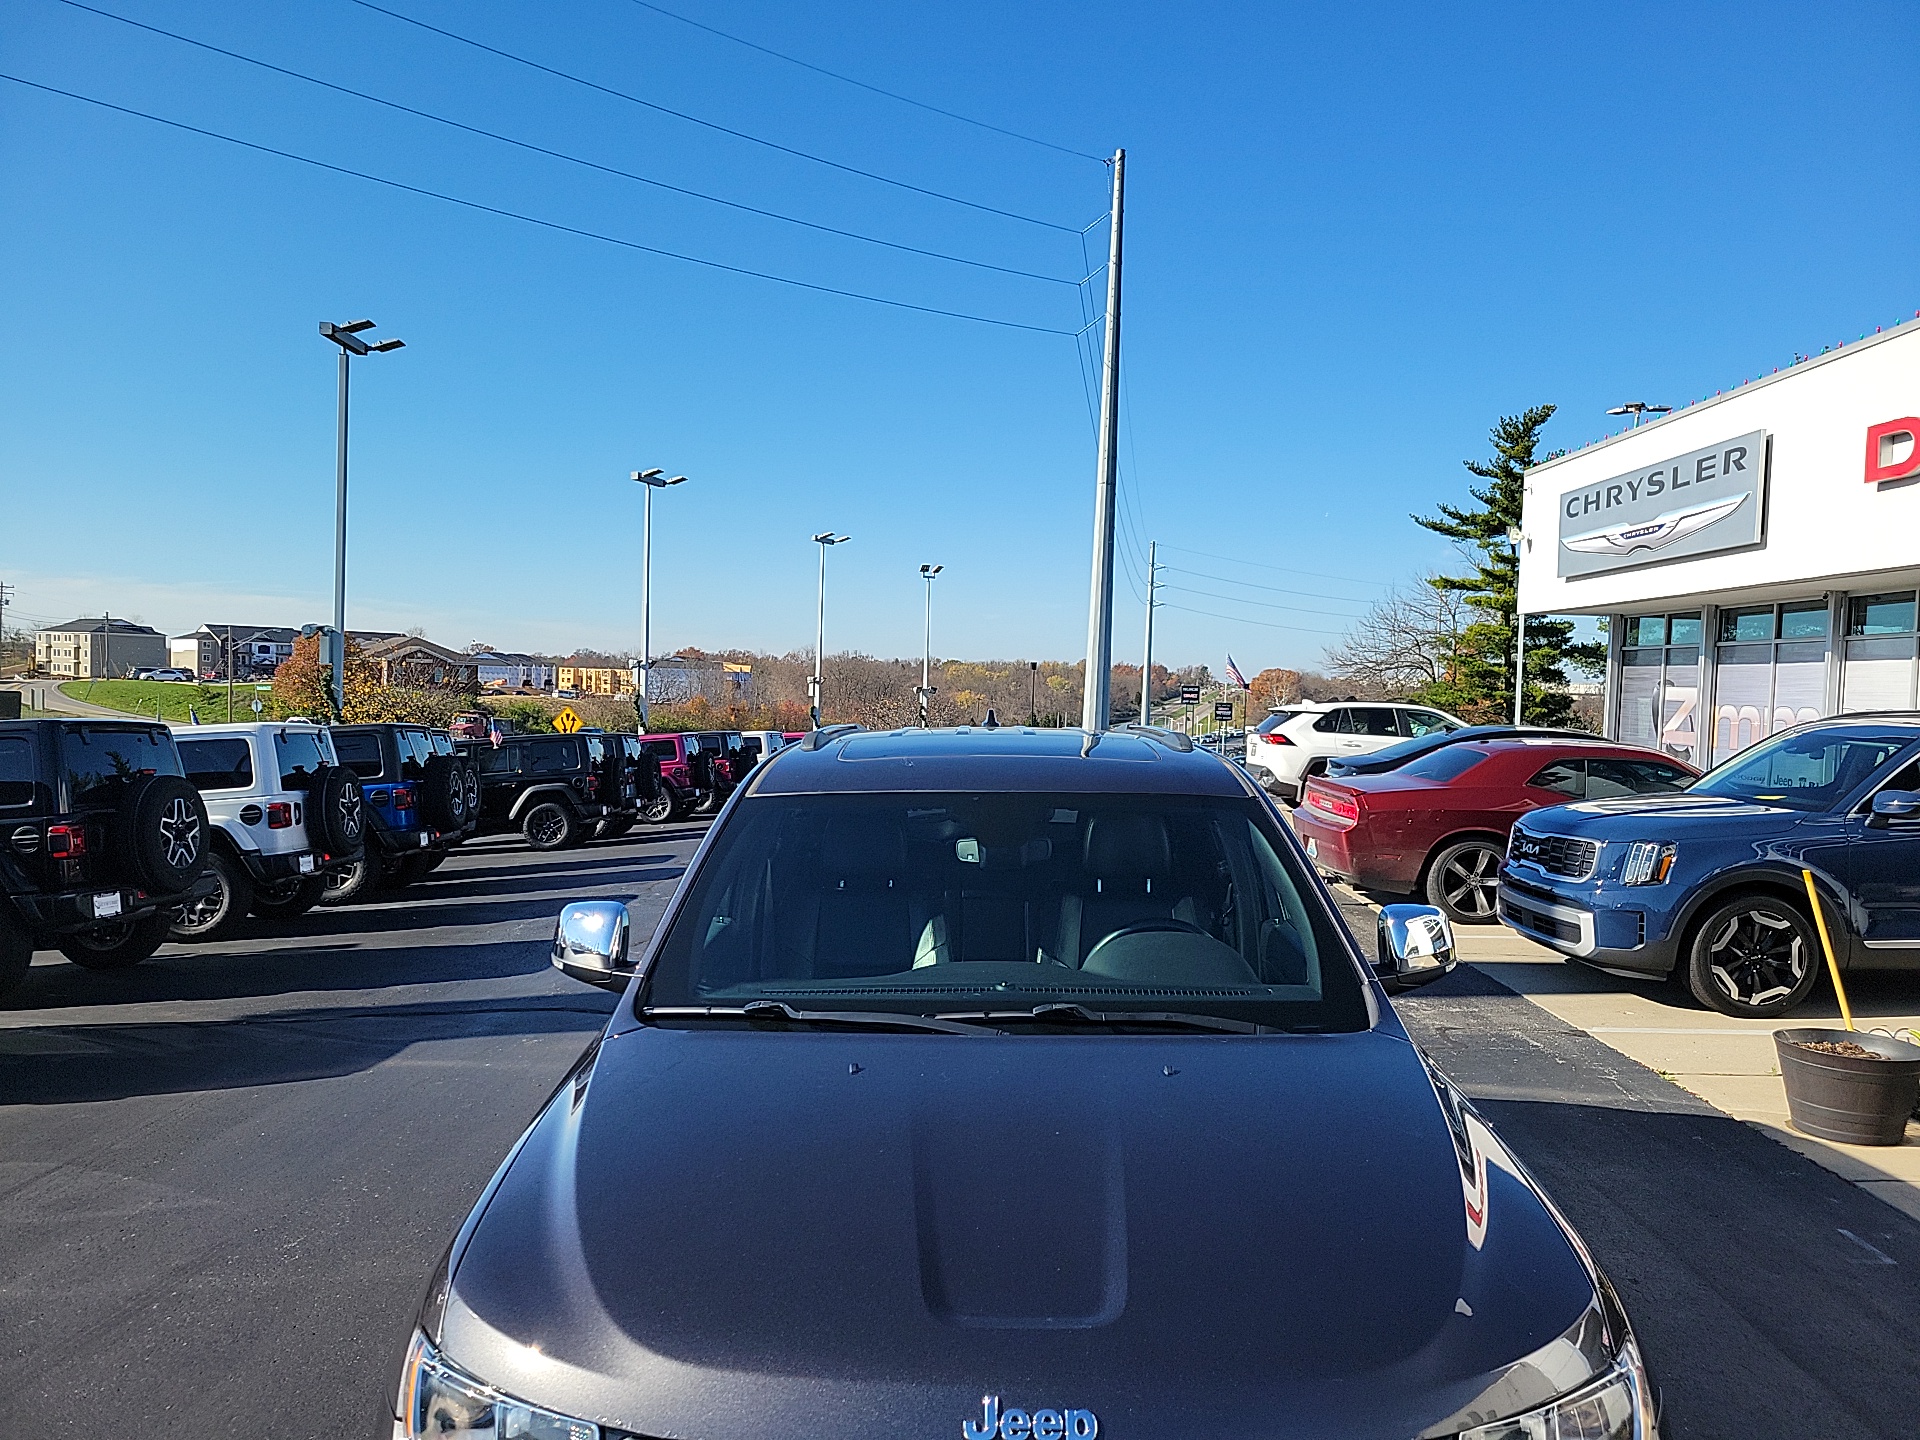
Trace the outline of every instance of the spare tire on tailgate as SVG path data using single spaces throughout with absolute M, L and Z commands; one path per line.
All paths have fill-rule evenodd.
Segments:
M 308 788 L 307 827 L 310 840 L 328 855 L 339 857 L 358 856 L 364 848 L 366 817 L 361 779 L 356 773 L 344 766 L 326 765 L 319 769 Z
M 439 829 L 458 829 L 465 825 L 468 813 L 468 794 L 464 769 L 458 758 L 452 755 L 435 755 L 426 764 L 419 787 L 423 814 L 428 823 Z
M 122 877 L 149 893 L 165 894 L 183 891 L 201 875 L 207 860 L 210 827 L 205 806 L 197 789 L 181 777 L 159 774 L 135 778 L 129 783 L 109 824 L 111 853 Z

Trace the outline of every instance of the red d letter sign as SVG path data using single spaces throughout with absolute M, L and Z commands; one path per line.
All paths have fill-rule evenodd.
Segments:
M 1920 436 L 1920 418 L 1906 417 L 1872 426 L 1867 433 L 1865 465 L 1865 479 L 1867 483 L 1878 483 L 1920 475 L 1920 445 L 1916 445 L 1916 436 Z

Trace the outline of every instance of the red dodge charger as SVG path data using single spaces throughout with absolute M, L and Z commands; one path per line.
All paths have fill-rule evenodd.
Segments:
M 1699 772 L 1683 762 L 1645 749 L 1602 741 L 1519 738 L 1460 743 L 1429 752 L 1392 771 L 1337 780 L 1315 777 L 1291 819 L 1319 867 L 1362 888 L 1424 896 L 1456 921 L 1494 923 L 1499 868 L 1514 820 L 1531 810 L 1580 800 L 1676 791 L 1687 788 Z

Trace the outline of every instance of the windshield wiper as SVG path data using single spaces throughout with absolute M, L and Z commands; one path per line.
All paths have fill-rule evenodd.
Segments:
M 1078 1003 L 1054 1002 L 1037 1006 L 1030 1010 L 979 1012 L 968 1014 L 964 1018 L 999 1023 L 1011 1021 L 1030 1021 L 1107 1026 L 1146 1025 L 1172 1029 L 1186 1029 L 1241 1034 L 1262 1034 L 1263 1027 L 1253 1022 L 1199 1013 L 1164 1011 L 1096 1011 Z
M 990 1027 L 918 1014 L 888 1011 L 818 1011 L 798 1009 L 781 1001 L 757 1000 L 738 1007 L 697 1006 L 681 1007 L 648 1006 L 638 1010 L 642 1018 L 689 1019 L 714 1019 L 788 1022 L 857 1028 L 903 1029 L 967 1035 L 997 1033 Z

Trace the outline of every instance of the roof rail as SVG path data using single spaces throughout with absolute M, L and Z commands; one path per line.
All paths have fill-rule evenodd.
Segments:
M 1145 738 L 1158 741 L 1177 751 L 1184 753 L 1193 751 L 1194 747 L 1191 737 L 1183 732 L 1175 731 L 1165 727 L 1135 723 L 1111 727 L 1116 730 L 1139 735 Z
M 867 728 L 863 725 L 849 722 L 823 726 L 811 731 L 801 745 L 806 750 L 817 750 L 834 740 L 853 732 L 863 731 Z

